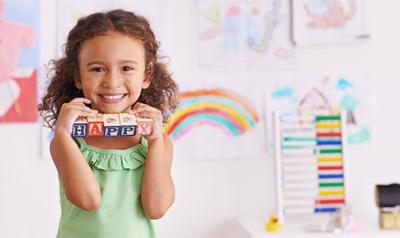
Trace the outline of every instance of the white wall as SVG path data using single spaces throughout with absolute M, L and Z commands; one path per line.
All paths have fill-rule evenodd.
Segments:
M 349 193 L 354 212 L 368 214 L 377 212 L 374 203 L 373 190 L 375 183 L 399 181 L 400 160 L 398 151 L 400 128 L 396 126 L 400 118 L 400 110 L 397 104 L 400 100 L 399 62 L 400 48 L 400 31 L 398 27 L 400 20 L 400 0 L 368 0 L 372 38 L 368 43 L 359 45 L 304 49 L 298 50 L 300 73 L 319 72 L 336 72 L 363 73 L 369 76 L 373 86 L 372 99 L 372 142 L 366 146 L 359 146 L 351 153 L 348 161 Z M 182 237 L 201 238 L 228 237 L 228 232 L 236 232 L 237 223 L 233 220 L 240 216 L 268 216 L 274 207 L 274 187 L 272 159 L 267 154 L 262 158 L 254 158 L 250 160 L 234 158 L 221 161 L 193 161 L 183 158 L 175 158 L 173 171 L 177 189 L 176 202 L 167 215 L 158 224 L 160 237 L 171 238 Z M 2 124 L 0 128 L 0 237 L 9 238 L 50 238 L 55 236 L 59 217 L 58 188 L 56 171 L 50 160 L 39 158 L 39 124 Z M 193 66 L 190 61 L 193 57 L 190 18 L 191 1 L 169 0 L 168 15 L 167 29 L 168 42 L 164 43 L 166 52 L 171 58 L 171 68 L 179 82 L 189 78 L 194 81 L 209 76 L 204 72 L 192 72 Z M 42 64 L 51 59 L 56 51 L 55 42 L 55 24 L 54 1 L 42 0 L 42 28 L 41 39 L 43 48 L 41 58 Z M 280 75 L 280 73 L 247 72 L 229 76 L 238 80 L 244 76 L 257 80 Z M 223 76 L 220 72 L 212 76 Z

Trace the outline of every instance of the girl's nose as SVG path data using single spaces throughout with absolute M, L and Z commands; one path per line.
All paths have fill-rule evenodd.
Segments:
M 113 70 L 109 70 L 105 75 L 103 79 L 102 86 L 106 88 L 116 88 L 120 86 L 121 82 L 121 76 L 118 71 Z

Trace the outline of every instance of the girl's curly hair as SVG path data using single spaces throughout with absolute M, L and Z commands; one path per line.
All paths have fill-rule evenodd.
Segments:
M 145 68 L 151 76 L 151 81 L 150 86 L 142 91 L 138 101 L 149 105 L 162 111 L 165 120 L 169 111 L 175 109 L 177 102 L 176 95 L 177 87 L 166 67 L 165 63 L 161 62 L 162 58 L 158 55 L 159 45 L 152 30 L 147 20 L 143 17 L 130 12 L 118 9 L 106 12 L 96 13 L 80 19 L 77 24 L 69 33 L 65 47 L 65 56 L 60 59 L 51 61 L 52 67 L 49 72 L 50 83 L 47 89 L 47 91 L 38 107 L 47 125 L 54 130 L 56 121 L 59 115 L 63 103 L 68 102 L 77 97 L 83 97 L 83 92 L 75 86 L 75 82 L 79 77 L 79 63 L 78 58 L 81 46 L 84 41 L 100 35 L 104 35 L 108 32 L 115 31 L 132 37 L 141 40 L 145 49 Z M 147 67 L 151 62 L 153 67 Z

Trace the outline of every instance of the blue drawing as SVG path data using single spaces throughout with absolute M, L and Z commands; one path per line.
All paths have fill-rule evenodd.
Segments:
M 331 0 L 308 0 L 307 3 L 307 5 L 313 13 L 320 15 L 324 13 L 328 8 L 329 2 Z
M 222 1 L 214 0 L 206 0 L 204 1 L 199 1 L 198 31 L 199 59 L 205 65 L 217 66 L 221 63 L 224 65 L 231 63 L 253 63 L 256 65 L 265 65 L 271 67 L 271 62 L 275 62 L 279 64 L 289 63 L 294 60 L 294 54 L 293 47 L 289 38 L 289 8 L 287 0 L 259 1 L 235 0 Z
M 337 88 L 340 90 L 346 90 L 348 88 L 353 86 L 353 84 L 351 82 L 344 78 L 340 78 L 337 83 Z
M 292 87 L 288 86 L 284 86 L 272 92 L 272 97 L 276 99 L 283 98 L 289 98 L 294 97 L 294 91 Z
M 365 127 L 366 128 L 362 128 L 357 132 L 353 134 L 348 136 L 348 143 L 351 144 L 358 144 L 366 142 L 370 140 L 370 136 L 371 137 L 369 128 Z
M 346 123 L 349 128 L 348 133 L 348 144 L 357 144 L 369 142 L 371 136 L 368 119 L 365 114 L 368 108 L 365 108 L 366 104 L 360 96 L 360 89 L 357 84 L 345 77 L 339 77 L 334 80 L 328 77 L 311 84 L 305 84 L 298 82 L 291 84 L 283 84 L 279 85 L 270 93 L 271 107 L 267 110 L 279 110 L 281 113 L 297 115 L 302 112 L 307 112 L 307 110 L 314 109 L 329 111 L 341 109 L 346 113 Z

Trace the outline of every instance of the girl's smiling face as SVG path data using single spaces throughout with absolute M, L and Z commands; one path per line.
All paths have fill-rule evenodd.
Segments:
M 128 111 L 131 107 L 138 99 L 143 89 L 147 88 L 150 84 L 150 78 L 145 75 L 145 49 L 141 41 L 127 35 L 112 31 L 104 35 L 95 37 L 84 42 L 81 47 L 79 54 L 79 65 L 80 79 L 75 82 L 77 87 L 83 91 L 85 97 L 91 100 L 92 104 L 92 108 L 104 113 L 118 113 Z

